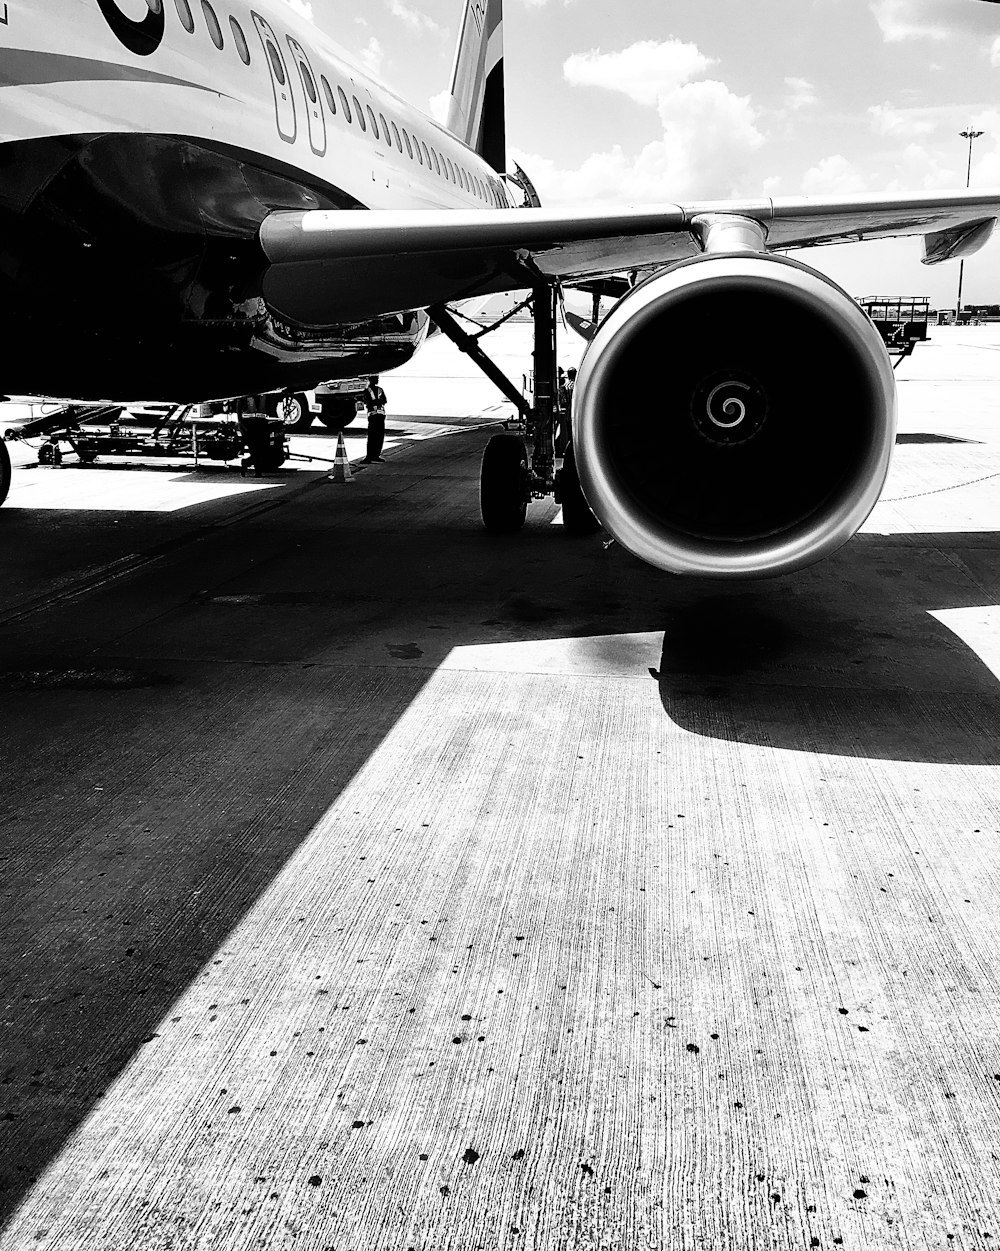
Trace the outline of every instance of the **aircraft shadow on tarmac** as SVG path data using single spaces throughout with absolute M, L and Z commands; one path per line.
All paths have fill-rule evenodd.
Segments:
M 495 540 L 475 529 L 475 485 L 461 485 L 454 505 L 441 485 L 448 464 L 389 499 L 375 477 L 360 475 L 351 495 L 301 496 L 282 519 L 222 528 L 119 586 L 100 590 L 5 629 L 4 674 L 0 712 L 12 816 L 4 819 L 0 963 L 0 1218 L 9 1215 L 132 1057 L 161 1030 L 172 1006 L 379 747 L 442 663 L 460 647 L 575 642 L 586 671 L 635 677 L 636 699 L 659 698 L 670 719 L 687 732 L 727 741 L 849 757 L 983 765 L 1000 763 L 1000 684 L 980 658 L 930 612 L 997 603 L 1000 535 L 862 535 L 827 562 L 793 578 L 731 590 L 667 578 L 597 538 L 571 541 L 540 514 L 520 536 Z M 623 658 L 624 640 L 638 634 L 651 646 Z
M 686 588 L 664 622 L 663 649 L 655 675 L 665 712 L 682 728 L 709 737 L 767 747 L 860 758 L 983 765 L 1000 764 L 1000 681 L 974 651 L 931 612 L 956 608 L 988 607 L 997 598 L 958 589 L 947 565 L 959 551 L 993 539 L 991 535 L 910 535 L 906 544 L 884 546 L 880 536 L 861 536 L 828 567 L 750 590 L 696 594 Z M 998 547 L 976 548 L 985 566 Z
M 661 631 L 659 662 L 648 667 L 666 713 L 681 728 L 703 736 L 773 748 L 861 758 L 983 765 L 1000 764 L 1000 681 L 974 650 L 932 613 L 955 608 L 987 608 L 1000 601 L 1000 535 L 937 533 L 900 536 L 861 535 L 830 560 L 792 577 L 722 589 L 718 583 L 664 578 L 620 552 L 612 554 L 617 577 L 597 577 L 577 603 L 554 587 L 533 595 L 530 583 L 508 600 L 495 621 L 522 638 L 590 635 L 587 646 L 597 669 L 614 663 L 620 635 Z
M 895 439 L 896 445 L 956 444 L 965 444 L 980 443 L 981 441 L 954 436 L 950 436 L 934 433 L 912 432 L 897 432 Z

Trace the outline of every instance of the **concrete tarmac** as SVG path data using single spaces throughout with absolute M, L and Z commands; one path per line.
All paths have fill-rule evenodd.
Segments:
M 168 509 L 37 507 L 15 493 L 0 514 L 0 729 L 4 766 L 0 927 L 0 1248 L 298 1248 L 338 1251 L 600 1248 L 988 1248 L 1000 1240 L 1000 854 L 1000 333 L 984 328 L 941 329 L 900 368 L 901 433 L 890 484 L 863 533 L 833 558 L 797 576 L 735 589 L 667 579 L 601 538 L 567 539 L 552 504 L 533 504 L 523 534 L 493 539 L 478 527 L 477 466 L 489 430 L 445 415 L 439 437 L 404 439 L 347 487 L 308 471 L 269 489 Z

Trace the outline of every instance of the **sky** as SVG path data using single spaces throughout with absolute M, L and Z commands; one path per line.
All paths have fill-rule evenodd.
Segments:
M 959 133 L 970 128 L 985 132 L 973 144 L 971 186 L 1000 188 L 1000 5 L 974 0 L 606 0 L 504 0 L 509 152 L 533 179 L 544 205 L 619 206 L 734 197 L 924 192 L 964 187 L 969 146 Z M 317 20 L 393 89 L 427 111 L 439 110 L 448 83 L 463 0 L 367 0 L 362 10 L 341 0 L 312 0 Z M 941 307 L 955 306 L 958 263 L 923 267 L 919 239 L 812 249 L 804 258 L 840 282 L 854 295 L 925 294 Z M 1000 303 L 1000 227 L 995 238 L 965 265 L 964 303 Z

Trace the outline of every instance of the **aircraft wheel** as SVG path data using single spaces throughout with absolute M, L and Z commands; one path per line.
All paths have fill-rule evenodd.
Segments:
M 523 440 L 517 435 L 501 434 L 491 437 L 484 452 L 481 469 L 480 494 L 481 512 L 484 526 L 490 533 L 513 533 L 524 525 L 529 497 L 527 453 Z
M 328 429 L 338 432 L 350 425 L 357 415 L 356 402 L 355 397 L 329 397 L 320 399 L 320 421 Z
M 11 484 L 12 472 L 10 457 L 5 443 L 0 437 L 0 504 L 2 504 L 6 498 Z
M 558 493 L 562 508 L 563 529 L 565 533 L 572 535 L 584 535 L 596 533 L 600 528 L 600 523 L 588 506 L 582 491 L 576 469 L 572 445 L 568 445 L 566 449 L 558 481 Z
M 313 415 L 310 410 L 307 397 L 300 393 L 269 397 L 267 408 L 271 415 L 281 420 L 286 430 L 293 431 L 304 431 L 312 427 Z

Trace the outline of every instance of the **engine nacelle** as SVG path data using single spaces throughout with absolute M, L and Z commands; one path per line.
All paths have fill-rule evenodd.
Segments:
M 837 285 L 799 261 L 752 253 L 704 255 L 657 274 L 630 292 L 610 313 L 588 347 L 575 388 L 572 422 L 576 464 L 586 500 L 607 530 L 637 557 L 670 572 L 725 578 L 761 577 L 794 571 L 831 553 L 857 532 L 878 499 L 887 474 L 895 436 L 896 392 L 892 366 L 881 337 L 860 307 Z

